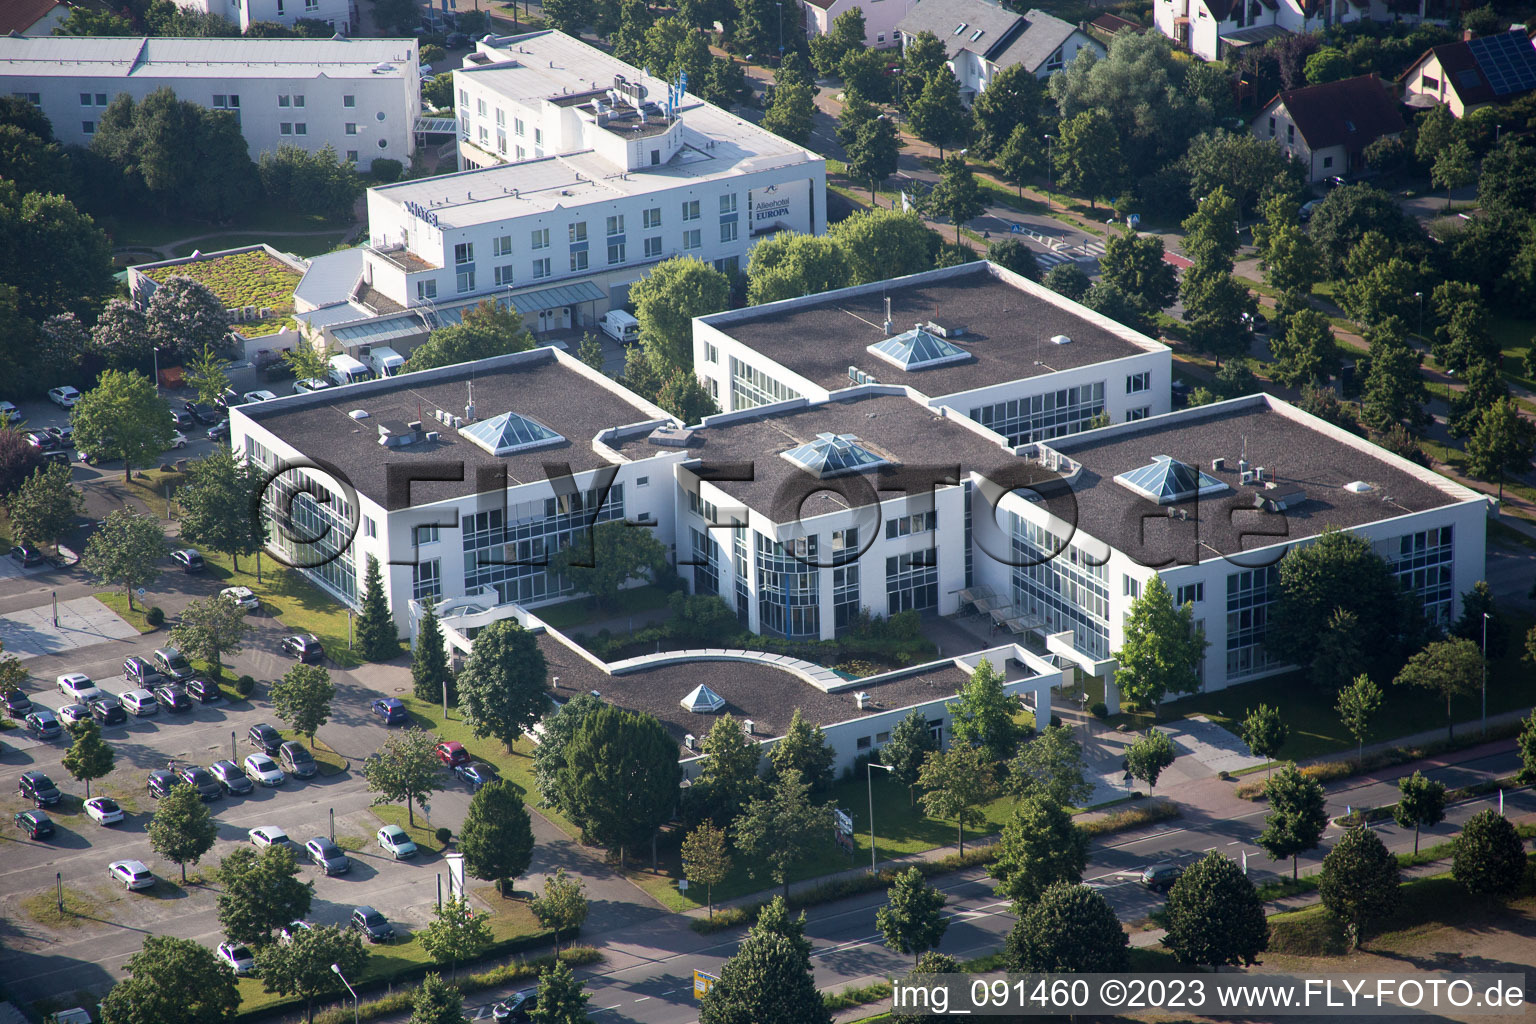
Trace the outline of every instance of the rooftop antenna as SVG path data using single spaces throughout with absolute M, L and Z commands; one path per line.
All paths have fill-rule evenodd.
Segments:
M 473 397 L 473 384 L 472 379 L 467 382 L 468 390 L 468 398 L 465 410 L 465 420 L 469 422 L 473 422 L 475 418 L 475 409 Z
M 893 327 L 891 309 L 891 301 L 888 293 L 884 298 L 885 312 L 885 316 L 883 328 L 886 335 L 888 336 L 892 333 Z

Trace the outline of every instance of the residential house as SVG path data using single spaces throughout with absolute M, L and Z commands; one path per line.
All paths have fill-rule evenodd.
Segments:
M 1287 35 L 1319 32 L 1328 25 L 1358 21 L 1369 16 L 1372 8 L 1368 0 L 1201 0 L 1154 0 L 1153 12 L 1155 28 L 1178 45 L 1206 60 L 1229 60 L 1236 50 Z
M 865 45 L 870 48 L 883 48 L 899 46 L 898 23 L 916 6 L 917 0 L 806 0 L 806 35 L 812 37 L 828 33 L 837 17 L 849 10 L 858 9 L 863 12 L 866 30 Z
M 1409 106 L 1429 106 L 1444 102 L 1458 119 L 1478 107 L 1511 101 L 1536 89 L 1536 45 L 1523 30 L 1513 29 L 1501 35 L 1463 40 L 1434 47 L 1424 53 L 1398 80 Z
M 1116 35 L 1126 32 L 1133 34 L 1143 34 L 1148 31 L 1147 27 L 1139 23 L 1112 13 L 1104 13 L 1080 26 L 1091 36 L 1107 46 Z
M 1275 141 L 1285 153 L 1306 165 L 1308 180 L 1313 182 L 1360 172 L 1364 167 L 1364 149 L 1379 138 L 1399 136 L 1406 128 L 1395 95 L 1374 74 L 1278 93 L 1250 123 L 1254 137 Z
M 916 5 L 898 24 L 904 45 L 924 30 L 932 33 L 945 44 L 947 63 L 959 81 L 962 99 L 969 104 L 1003 68 L 1021 65 L 1041 79 L 1066 67 L 1085 46 L 1102 56 L 1107 52 L 1103 45 L 1076 26 L 1035 8 L 1021 15 L 988 0 L 927 0 Z
M 43 36 L 51 35 L 53 29 L 64 22 L 70 14 L 70 6 L 57 0 L 6 0 L 0 7 L 0 36 L 13 33 L 26 35 Z

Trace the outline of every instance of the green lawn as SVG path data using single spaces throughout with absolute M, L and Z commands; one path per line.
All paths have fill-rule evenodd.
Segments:
M 215 234 L 259 236 L 261 231 L 281 231 L 346 230 L 344 226 L 318 216 L 299 213 L 278 204 L 263 203 L 250 210 L 234 223 L 217 225 L 206 222 L 159 215 L 147 210 L 99 218 L 98 223 L 110 236 L 114 248 L 129 248 L 137 246 L 158 247 L 179 239 Z M 209 244 L 221 240 L 210 240 L 195 246 L 205 252 L 234 247 L 226 244 Z
M 176 257 L 190 256 L 194 251 L 207 252 L 239 248 L 261 244 L 266 244 L 279 251 L 307 258 L 333 251 L 345 240 L 351 228 L 341 228 L 324 234 L 292 236 L 260 232 L 227 234 L 173 247 L 172 254 Z M 301 230 L 320 230 L 317 228 L 307 228 Z
M 154 632 L 156 627 L 149 625 L 145 618 L 147 608 L 144 600 L 136 600 L 130 611 L 128 595 L 123 591 L 97 591 L 93 596 L 138 630 L 140 634 Z
M 327 657 L 339 667 L 352 668 L 362 664 L 362 658 L 349 648 L 348 611 L 342 604 L 312 584 L 297 570 L 280 565 L 267 555 L 260 556 L 261 577 L 259 582 L 255 571 L 257 559 L 249 556 L 242 558 L 240 571 L 235 572 L 231 559 L 224 554 L 205 550 L 206 573 L 226 586 L 245 586 L 250 588 L 261 601 L 262 613 L 280 618 L 287 629 L 297 633 L 313 633 L 321 640 Z

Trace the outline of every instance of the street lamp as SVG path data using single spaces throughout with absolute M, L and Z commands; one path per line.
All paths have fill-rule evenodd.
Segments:
M 1489 619 L 1489 613 L 1485 612 L 1482 615 L 1482 734 L 1486 739 L 1487 725 L 1486 687 L 1487 667 L 1487 627 Z
M 782 2 L 776 2 L 778 26 L 778 32 L 779 40 L 778 51 L 781 61 L 784 53 L 782 29 Z
M 869 798 L 870 831 L 871 835 L 871 868 L 872 874 L 877 873 L 877 868 L 872 790 L 872 768 L 878 767 L 890 772 L 894 772 L 893 768 L 872 761 L 866 761 L 867 771 L 867 786 Z
M 358 998 L 357 994 L 342 972 L 339 963 L 332 963 L 331 969 L 343 982 L 354 1000 L 354 1024 L 357 1024 L 359 1019 L 358 1008 Z
M 1050 209 L 1051 196 L 1054 186 L 1053 163 L 1051 159 L 1051 149 L 1053 137 L 1051 134 L 1045 134 L 1044 138 L 1047 143 L 1047 163 L 1048 179 L 1047 208 Z

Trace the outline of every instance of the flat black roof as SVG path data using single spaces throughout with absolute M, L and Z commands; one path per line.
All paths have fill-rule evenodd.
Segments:
M 1459 503 L 1462 499 L 1408 472 L 1377 449 L 1356 447 L 1313 427 L 1299 411 L 1271 407 L 1271 396 L 1254 396 L 1229 405 L 1183 411 L 1133 425 L 1046 442 L 1051 448 L 1084 465 L 1081 475 L 1070 484 L 1081 530 L 1152 567 L 1186 564 L 1318 535 L 1327 527 L 1349 528 Z M 1229 485 L 1226 492 L 1170 505 L 1157 505 L 1112 478 L 1150 463 L 1156 455 L 1167 455 Z M 1300 489 L 1306 499 L 1280 512 L 1255 509 L 1257 495 L 1272 500 Z M 1260 483 L 1240 484 L 1239 463 L 1245 448 L 1251 468 L 1263 467 L 1273 490 Z M 1359 494 L 1344 488 L 1356 480 L 1372 486 Z M 1188 519 L 1168 518 L 1168 509 L 1184 510 Z M 1225 459 L 1225 469 L 1212 469 L 1215 458 Z
M 968 264 L 965 272 L 928 281 L 901 279 L 816 302 L 744 316 L 728 314 L 707 319 L 722 332 L 829 391 L 850 386 L 848 368 L 853 365 L 883 383 L 907 385 L 932 398 L 1131 356 L 1148 350 L 1090 321 L 1066 303 L 1067 309 L 995 276 L 987 263 Z M 947 328 L 962 326 L 965 332 L 947 339 L 974 355 L 972 360 L 909 372 L 867 351 L 868 346 L 884 340 L 885 298 L 890 298 L 893 337 L 930 321 Z M 1057 345 L 1049 340 L 1057 335 L 1072 338 L 1071 344 Z
M 502 485 L 496 476 L 477 487 L 477 472 L 505 466 L 507 487 L 546 478 L 546 463 L 567 463 L 574 474 L 611 464 L 592 449 L 592 439 L 605 428 L 647 419 L 653 414 L 622 396 L 617 385 L 605 386 L 558 360 L 552 348 L 528 352 L 499 365 L 469 364 L 440 373 L 431 371 L 324 391 L 287 400 L 238 407 L 241 411 L 309 458 L 334 466 L 361 493 L 389 509 L 405 507 L 398 494 L 391 503 L 386 478 L 386 465 L 402 464 L 448 471 L 462 463 L 464 480 L 415 482 L 410 485 L 408 505 L 419 505 L 492 490 Z M 437 408 L 462 416 L 469 398 L 471 380 L 478 423 L 512 410 L 558 432 L 565 441 L 497 457 L 433 418 Z M 439 440 L 386 449 L 378 443 L 378 425 L 419 421 L 424 431 L 437 431 Z M 356 421 L 349 414 L 360 408 L 370 417 Z
M 629 711 L 650 713 L 662 721 L 680 746 L 689 732 L 702 740 L 719 716 L 729 713 L 739 720 L 752 719 L 759 738 L 783 736 L 797 707 L 809 723 L 823 726 L 955 696 L 970 676 L 952 662 L 937 663 L 928 670 L 888 679 L 862 680 L 842 692 L 828 693 L 785 670 L 765 663 L 718 659 L 675 662 L 640 671 L 610 675 L 546 632 L 537 638 L 547 663 L 551 696 L 563 702 L 583 692 L 598 691 L 604 700 Z M 679 702 L 702 683 L 725 699 L 727 705 L 717 714 L 697 714 L 684 710 Z M 1033 676 L 1028 668 L 1011 659 L 1003 667 L 1008 681 Z M 863 691 L 872 695 L 867 708 L 859 710 L 854 694 Z M 692 751 L 679 750 L 682 757 L 694 756 Z
M 694 428 L 688 450 L 701 461 L 697 472 L 743 504 L 782 524 L 847 508 L 860 507 L 930 489 L 935 483 L 955 483 L 974 470 L 994 481 L 1021 483 L 1060 478 L 1014 455 L 1013 451 L 901 394 L 870 393 L 874 389 L 821 403 L 780 410 L 754 411 L 730 422 Z M 855 436 L 869 450 L 890 463 L 868 471 L 818 478 L 780 455 L 825 433 Z M 638 460 L 677 449 L 654 446 L 642 435 L 614 445 L 626 457 Z

